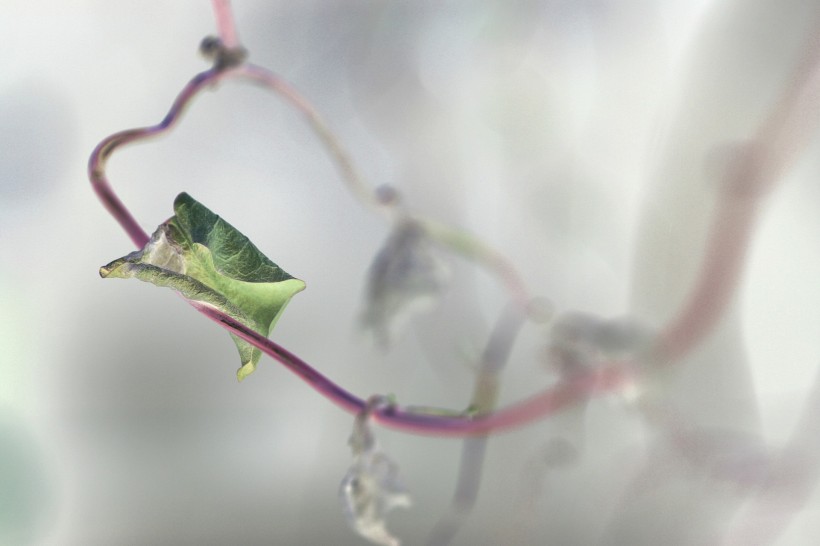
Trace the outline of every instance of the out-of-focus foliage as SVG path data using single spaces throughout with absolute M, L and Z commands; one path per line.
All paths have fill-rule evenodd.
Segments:
M 372 333 L 376 342 L 385 349 L 409 319 L 414 315 L 430 309 L 436 302 L 446 283 L 447 271 L 441 260 L 434 254 L 431 242 L 420 225 L 411 220 L 398 222 L 374 259 L 369 270 L 366 295 L 366 307 L 362 318 L 363 326 Z
M 410 496 L 398 477 L 399 467 L 377 444 L 365 419 L 360 415 L 357 419 L 349 442 L 354 456 L 354 462 L 341 482 L 340 495 L 348 523 L 355 531 L 372 542 L 386 546 L 399 546 L 399 540 L 387 531 L 385 517 L 388 512 L 397 507 L 409 507 L 411 503 Z

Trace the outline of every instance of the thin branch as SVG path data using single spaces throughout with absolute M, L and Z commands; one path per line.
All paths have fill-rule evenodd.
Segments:
M 527 313 L 537 315 L 538 311 L 532 307 L 533 299 L 516 269 L 505 257 L 493 248 L 484 244 L 474 237 L 464 232 L 434 221 L 421 218 L 414 218 L 435 241 L 461 256 L 482 266 L 493 273 L 507 289 L 514 303 Z
M 470 407 L 478 415 L 491 413 L 496 408 L 500 386 L 499 375 L 507 363 L 516 338 L 526 318 L 522 308 L 517 305 L 512 305 L 506 309 L 498 320 L 482 355 Z M 478 496 L 482 477 L 488 438 L 484 436 L 466 439 L 462 447 L 459 471 L 454 494 L 448 512 L 441 517 L 433 528 L 427 540 L 428 546 L 444 546 L 450 543 L 472 511 Z
M 384 214 L 388 206 L 364 183 L 361 175 L 345 149 L 318 112 L 305 97 L 281 77 L 262 67 L 250 64 L 246 64 L 234 74 L 250 80 L 276 93 L 302 114 L 336 165 L 349 191 L 363 204 L 372 210 Z
M 194 96 L 207 86 L 217 81 L 229 73 L 212 69 L 196 75 L 183 89 L 177 97 L 164 119 L 157 125 L 118 132 L 106 138 L 96 146 L 90 157 L 88 167 L 88 175 L 93 188 L 107 210 L 120 224 L 138 248 L 142 248 L 148 241 L 150 237 L 139 225 L 115 193 L 106 176 L 106 167 L 108 159 L 115 150 L 124 145 L 140 141 L 163 134 L 175 125 Z

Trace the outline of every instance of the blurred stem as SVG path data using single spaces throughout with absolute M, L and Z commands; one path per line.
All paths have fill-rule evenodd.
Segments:
M 527 313 L 531 311 L 532 298 L 519 274 L 513 265 L 501 254 L 494 249 L 467 233 L 428 219 L 420 218 L 414 218 L 430 237 L 451 251 L 483 267 L 494 274 L 506 287 L 514 303 Z
M 394 198 L 393 192 L 388 192 L 389 198 L 372 189 L 363 182 L 363 178 L 340 141 L 310 102 L 294 88 L 280 77 L 265 69 L 254 65 L 246 65 L 238 71 L 239 75 L 249 78 L 278 94 L 304 115 L 307 121 L 336 165 L 350 193 L 365 207 L 391 220 L 405 219 L 409 217 L 403 213 L 393 214 L 397 202 Z M 496 276 L 509 292 L 512 299 L 523 309 L 528 310 L 532 299 L 522 279 L 512 264 L 500 253 L 477 238 L 467 233 L 425 218 L 411 215 L 410 219 L 423 227 L 427 235 L 450 251 L 483 267 Z
M 336 165 L 350 193 L 364 206 L 374 212 L 394 220 L 398 216 L 390 214 L 398 203 L 392 190 L 385 195 L 372 189 L 364 182 L 363 178 L 340 141 L 310 102 L 293 87 L 277 75 L 261 67 L 245 64 L 235 74 L 246 77 L 264 86 L 278 94 L 304 115 L 307 121 Z M 512 298 L 524 309 L 528 309 L 531 298 L 520 276 L 512 265 L 498 252 L 471 235 L 423 218 L 412 218 L 424 227 L 428 235 L 453 252 L 482 266 L 498 277 L 508 290 Z M 240 49 L 229 0 L 212 0 L 222 43 L 228 49 Z
M 517 305 L 510 305 L 502 314 L 496 324 L 483 353 L 477 375 L 470 407 L 478 415 L 490 414 L 496 408 L 500 386 L 499 375 L 507 363 L 516 338 L 524 322 L 525 316 L 521 307 Z M 440 518 L 432 530 L 427 542 L 428 546 L 445 546 L 451 542 L 471 513 L 477 499 L 481 483 L 488 438 L 484 436 L 466 439 L 463 443 L 458 477 L 455 490 L 449 510 Z
M 691 294 L 677 316 L 662 331 L 651 356 L 658 361 L 667 362 L 678 360 L 687 355 L 713 328 L 720 319 L 731 300 L 743 272 L 746 253 L 753 234 L 757 214 L 765 199 L 777 185 L 783 174 L 815 134 L 820 123 L 820 20 L 814 23 L 814 32 L 810 32 L 804 55 L 768 116 L 759 127 L 754 137 L 738 151 L 721 184 L 719 202 L 711 230 L 704 259 Z
M 374 212 L 384 215 L 388 214 L 390 204 L 386 204 L 363 182 L 363 178 L 341 143 L 318 112 L 307 99 L 298 92 L 294 87 L 277 75 L 268 70 L 258 66 L 247 64 L 238 71 L 237 75 L 244 77 L 278 94 L 303 115 L 311 128 L 317 136 L 335 164 L 350 193 L 365 206 Z
M 217 25 L 219 38 L 226 48 L 231 49 L 240 47 L 238 37 L 231 7 L 230 0 L 212 0 L 212 4 Z

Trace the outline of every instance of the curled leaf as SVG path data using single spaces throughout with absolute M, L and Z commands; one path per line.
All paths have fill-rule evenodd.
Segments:
M 392 509 L 398 507 L 409 507 L 412 503 L 408 492 L 398 478 L 398 467 L 394 461 L 377 446 L 365 417 L 359 416 L 350 439 L 350 443 L 354 456 L 354 461 L 341 483 L 339 492 L 348 524 L 360 535 L 374 543 L 389 546 L 399 546 L 401 542 L 386 529 L 385 515 Z
M 398 223 L 374 259 L 369 271 L 366 290 L 366 307 L 362 317 L 363 327 L 372 332 L 376 341 L 382 348 L 386 348 L 408 318 L 433 306 L 440 296 L 446 282 L 446 268 L 433 254 L 430 241 L 422 227 L 412 220 L 407 220 Z
M 215 307 L 264 336 L 268 336 L 291 297 L 305 288 L 304 282 L 291 276 L 262 254 L 248 238 L 186 193 L 182 193 L 174 201 L 175 216 L 159 226 L 143 249 L 129 254 L 100 268 L 102 278 L 134 278 L 160 286 L 172 288 L 188 299 L 206 303 Z M 240 338 L 232 335 L 239 352 L 242 365 L 237 373 L 239 381 L 252 372 L 261 356 L 260 351 Z

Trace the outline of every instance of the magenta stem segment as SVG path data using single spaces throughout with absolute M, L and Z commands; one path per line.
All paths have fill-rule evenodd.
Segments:
M 657 353 L 668 361 L 675 361 L 682 358 L 713 330 L 734 294 L 734 289 L 743 271 L 744 261 L 754 228 L 758 204 L 755 200 L 738 200 L 731 197 L 724 197 L 715 216 L 712 228 L 712 237 L 708 245 L 695 288 L 676 318 L 668 324 L 661 334 L 656 349 Z
M 217 81 L 229 73 L 211 69 L 199 74 L 191 80 L 177 97 L 168 113 L 160 123 L 153 126 L 122 131 L 108 137 L 98 144 L 91 154 L 88 167 L 88 175 L 94 189 L 104 206 L 118 222 L 138 248 L 142 248 L 148 241 L 150 237 L 139 225 L 129 211 L 114 192 L 105 174 L 107 160 L 115 150 L 121 146 L 160 135 L 174 126 L 180 118 L 185 108 L 202 88 Z
M 390 405 L 372 409 L 371 418 L 382 425 L 396 430 L 425 435 L 455 437 L 478 436 L 520 427 L 561 410 L 592 395 L 614 391 L 629 384 L 632 379 L 627 367 L 617 362 L 569 381 L 561 383 L 529 398 L 492 413 L 478 416 L 451 417 L 412 412 Z M 352 414 L 359 414 L 368 409 L 368 401 L 356 396 L 339 386 L 291 352 L 207 304 L 190 302 L 195 308 L 233 334 L 250 343 L 285 366 L 321 394 L 344 410 Z
M 226 48 L 231 49 L 238 47 L 239 43 L 230 2 L 229 0 L 212 0 L 213 8 L 218 30 L 219 37 L 222 43 Z
M 95 191 L 105 207 L 120 224 L 137 247 L 143 247 L 150 237 L 139 225 L 114 192 L 105 174 L 107 160 L 114 151 L 121 146 L 160 135 L 174 127 L 194 97 L 207 86 L 232 77 L 244 78 L 275 91 L 305 116 L 335 160 L 352 192 L 373 206 L 377 206 L 374 196 L 357 182 L 360 178 L 348 156 L 332 136 L 316 111 L 292 88 L 283 80 L 268 70 L 251 64 L 243 64 L 234 68 L 223 70 L 211 69 L 198 74 L 183 88 L 163 120 L 157 125 L 118 132 L 101 141 L 91 154 L 88 169 L 89 178 Z

